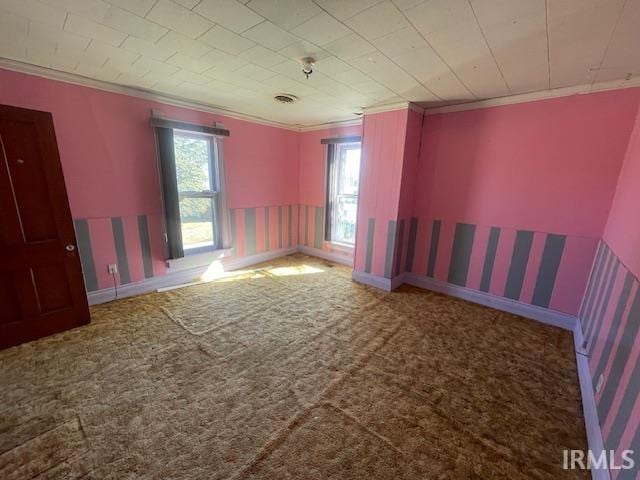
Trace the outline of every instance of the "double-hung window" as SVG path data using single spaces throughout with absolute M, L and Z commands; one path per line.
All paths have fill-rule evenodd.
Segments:
M 219 198 L 220 186 L 218 170 L 218 159 L 215 138 L 210 135 L 175 130 L 174 135 L 174 149 L 182 242 L 185 255 L 220 248 L 221 238 L 219 223 Z
M 355 244 L 355 238 L 359 185 L 361 146 L 360 141 L 351 143 L 337 143 L 328 145 L 327 205 L 327 210 L 325 230 L 327 241 L 351 247 Z
M 155 128 L 160 168 L 165 220 L 165 237 L 168 259 L 178 259 L 191 254 L 216 250 L 226 247 L 229 243 L 226 210 L 224 199 L 223 164 L 221 156 L 221 140 L 230 134 L 225 128 L 191 124 L 152 116 L 151 123 Z

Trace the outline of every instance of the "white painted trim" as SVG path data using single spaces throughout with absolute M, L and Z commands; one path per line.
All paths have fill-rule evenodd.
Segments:
M 388 292 L 395 289 L 404 283 L 404 274 L 397 276 L 392 279 L 378 276 L 364 272 L 353 270 L 352 273 L 352 279 L 357 282 L 378 288 Z
M 563 97 L 580 94 L 585 94 L 613 90 L 632 88 L 640 86 L 640 77 L 635 77 L 629 80 L 620 80 L 552 89 L 521 94 L 468 102 L 464 103 L 433 108 L 429 108 L 425 109 L 425 115 L 431 115 L 471 110 L 537 101 L 542 100 Z
M 382 113 L 391 111 L 402 110 L 411 110 L 421 114 L 425 113 L 425 108 L 413 102 L 408 102 L 399 102 L 383 105 L 368 107 L 363 108 L 363 113 L 365 114 Z
M 154 291 L 158 289 L 196 281 L 207 269 L 209 265 L 202 265 L 196 267 L 172 271 L 169 269 L 165 275 L 154 277 L 138 282 L 122 285 L 118 287 L 118 299 L 124 298 Z M 291 248 L 281 249 L 235 259 L 223 259 L 222 263 L 225 269 L 229 271 L 238 269 L 298 252 L 297 246 Z M 114 287 L 100 290 L 88 293 L 89 304 L 94 305 L 111 301 L 116 299 Z
M 405 272 L 391 279 L 391 290 L 394 290 L 401 286 L 402 284 L 406 283 L 406 272 Z
M 567 330 L 573 331 L 577 321 L 576 317 L 560 312 L 536 306 L 531 305 L 505 298 L 459 286 L 450 284 L 433 278 L 424 277 L 411 273 L 404 274 L 404 283 L 412 285 L 452 296 L 490 307 L 510 313 L 518 315 Z
M 173 272 L 208 265 L 217 260 L 222 260 L 231 256 L 233 249 L 231 248 L 226 248 L 213 251 L 195 254 L 176 259 L 169 259 L 165 261 L 167 267 L 169 272 Z
M 0 68 L 41 77 L 44 78 L 129 96 L 154 101 L 168 105 L 181 107 L 212 114 L 221 115 L 238 120 L 299 132 L 300 126 L 287 124 L 226 109 L 222 107 L 196 102 L 180 97 L 118 84 L 93 79 L 76 74 L 59 71 L 4 58 L 0 58 Z
M 411 102 L 410 101 L 408 108 L 413 111 L 420 114 L 424 114 L 426 110 L 425 109 L 425 108 L 415 103 Z
M 336 254 L 322 250 L 306 246 L 300 245 L 297 250 L 307 255 L 318 257 L 327 260 L 337 263 L 352 267 L 353 265 L 353 257 L 348 257 Z
M 368 114 L 381 113 L 398 110 L 407 109 L 411 107 L 412 103 L 405 101 L 403 102 L 397 102 L 383 105 L 379 105 L 368 107 L 363 108 L 363 112 L 366 116 Z
M 200 103 L 185 98 L 133 87 L 93 79 L 72 73 L 63 72 L 48 68 L 0 57 L 0 68 L 91 88 L 154 101 L 165 104 L 228 117 L 238 120 L 299 132 L 336 128 L 362 124 L 362 118 L 336 120 L 326 123 L 306 126 L 288 124 L 230 110 L 223 107 Z M 403 109 L 423 110 L 425 115 L 447 113 L 514 104 L 595 92 L 631 88 L 640 86 L 640 77 L 635 77 L 629 80 L 618 80 L 553 89 L 508 96 L 425 109 L 414 103 L 406 101 L 362 108 L 364 114 L 379 113 Z
M 584 418 L 589 450 L 591 450 L 595 458 L 600 458 L 600 454 L 604 448 L 604 444 L 597 409 L 591 374 L 589 367 L 588 356 L 584 353 L 582 348 L 583 340 L 583 335 L 580 321 L 578 320 L 573 331 L 574 337 L 574 343 L 576 351 L 576 361 L 582 400 Z M 610 480 L 610 474 L 607 468 L 591 469 L 592 480 Z
M 207 267 L 197 267 L 169 273 L 164 275 L 149 278 L 142 281 L 132 283 L 118 286 L 117 290 L 118 294 L 116 299 L 115 289 L 113 287 L 87 293 L 88 299 L 90 305 L 94 305 L 108 302 L 119 299 L 151 292 L 161 288 L 183 283 L 187 283 L 196 280 L 199 276 L 203 274 Z
M 221 115 L 238 120 L 299 132 L 337 128 L 362 125 L 362 118 L 359 117 L 306 126 L 288 124 L 230 110 L 217 106 L 196 102 L 180 97 L 94 79 L 76 74 L 56 70 L 9 59 L 0 58 L 0 68 L 72 84 L 153 101 L 168 105 L 181 107 L 212 114 Z
M 299 127 L 299 132 L 305 132 L 323 130 L 328 129 L 345 128 L 355 126 L 362 126 L 362 117 L 354 119 L 326 123 L 307 126 L 303 126 Z
M 299 251 L 297 247 L 290 247 L 261 253 L 245 257 L 233 258 L 227 260 L 223 260 L 223 264 L 226 270 L 234 270 L 242 268 L 271 260 L 296 253 Z

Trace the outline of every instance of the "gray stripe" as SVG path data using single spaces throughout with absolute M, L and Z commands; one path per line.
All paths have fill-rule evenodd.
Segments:
M 304 240 L 302 220 L 302 211 L 304 206 L 302 205 L 298 205 L 298 214 L 297 235 L 297 243 L 300 245 L 304 245 Z
M 309 247 L 309 224 L 310 210 L 310 206 L 306 205 L 308 206 L 305 206 L 305 245 Z
M 314 230 L 314 247 L 317 249 L 322 249 L 323 239 L 323 217 L 324 219 L 323 211 L 323 207 L 315 207 Z
M 612 319 L 607 338 L 600 358 L 593 374 L 593 383 L 594 389 L 598 382 L 599 376 L 603 373 L 613 349 L 615 339 L 617 338 L 619 328 L 621 324 L 624 312 L 629 299 L 634 280 L 632 273 L 628 271 L 619 297 L 617 307 Z
M 292 245 L 293 231 L 292 233 L 293 221 L 293 206 L 289 204 L 288 209 L 288 247 L 291 247 Z
M 113 234 L 117 260 L 119 273 L 120 283 L 125 284 L 131 283 L 131 280 L 128 262 L 124 233 L 124 229 L 122 219 L 121 217 L 112 217 L 111 220 Z
M 408 242 L 407 255 L 405 265 L 405 271 L 412 272 L 415 253 L 415 247 L 417 235 L 418 219 L 412 216 L 410 223 L 409 236 Z
M 582 325 L 583 331 L 587 331 L 586 330 L 593 306 L 593 304 L 599 292 L 601 276 L 609 254 L 608 246 L 605 245 L 602 255 L 595 270 L 594 275 L 594 281 L 591 292 L 584 311 L 582 319 Z
M 256 213 L 255 208 L 246 208 L 244 211 L 245 233 L 245 255 L 252 255 L 256 253 Z
M 605 389 L 598 405 L 598 409 L 599 417 L 603 423 L 606 421 L 616 392 L 618 390 L 620 378 L 621 377 L 635 339 L 640 327 L 640 291 L 638 291 L 629 312 L 628 319 L 619 344 L 615 353 L 610 372 L 605 384 Z
M 395 259 L 394 276 L 400 275 L 402 256 L 402 252 L 404 244 L 404 228 L 405 220 L 401 218 L 398 223 L 397 241 L 396 248 Z
M 150 278 L 154 276 L 151 252 L 150 241 L 147 217 L 144 215 L 138 215 L 138 223 L 139 233 L 145 278 Z
M 590 355 L 600 333 L 604 319 L 605 314 L 611 299 L 613 288 L 619 271 L 620 263 L 617 257 L 614 262 L 614 266 L 606 284 L 606 291 L 600 307 L 586 332 L 585 337 L 589 345 L 589 353 Z
M 489 292 L 492 276 L 500 234 L 500 228 L 496 227 L 491 227 L 487 247 L 483 268 L 480 289 L 482 291 Z
M 585 290 L 585 295 L 580 308 L 579 314 L 579 318 L 583 320 L 587 301 L 590 296 L 593 292 L 593 286 L 596 268 L 599 263 L 602 253 L 604 250 L 604 242 L 599 242 L 598 248 L 596 254 L 592 263 L 592 267 L 590 273 L 587 286 Z
M 265 251 L 269 251 L 270 249 L 270 223 L 269 225 L 270 220 L 269 209 L 271 207 L 265 207 L 264 230 L 265 239 L 264 243 L 265 247 Z
M 604 295 L 609 281 L 612 268 L 617 258 L 610 250 L 610 254 L 606 262 L 606 265 L 603 271 L 602 278 L 599 284 L 596 300 L 593 305 L 586 322 L 587 326 L 585 329 L 585 338 L 589 338 L 597 319 L 597 314 L 602 304 Z
M 434 220 L 432 226 L 432 232 L 427 267 L 427 277 L 433 277 L 434 273 L 437 255 L 441 225 L 441 220 Z
M 278 230 L 277 228 L 278 234 L 278 248 L 281 249 L 283 245 L 283 217 L 282 206 L 278 206 Z
M 233 247 L 237 247 L 236 242 L 236 213 L 234 209 L 230 209 L 229 212 L 230 223 L 231 235 L 231 242 Z
M 97 277 L 93 255 L 88 223 L 87 219 L 79 219 L 74 221 L 79 254 L 85 281 L 86 290 L 90 292 L 98 290 L 98 284 Z
M 467 279 L 476 226 L 472 224 L 457 223 L 455 231 L 451 257 L 448 276 L 448 282 L 460 286 L 466 286 Z
M 611 449 L 617 449 L 620 445 L 620 441 L 629 421 L 634 405 L 640 394 L 640 362 L 636 362 L 633 369 L 629 382 L 625 389 L 620 407 L 617 412 L 609 434 L 606 440 L 606 445 Z
M 529 257 L 534 235 L 532 231 L 519 230 L 517 233 L 507 279 L 504 296 L 515 300 L 519 300 L 524 280 Z
M 566 239 L 565 235 L 548 234 L 546 238 L 541 261 L 532 298 L 532 304 L 543 307 L 548 308 L 550 303 L 555 284 L 557 274 L 564 250 Z
M 619 474 L 616 480 L 636 480 L 639 469 L 637 456 L 640 451 L 640 428 L 637 429 L 631 442 L 628 448 L 629 450 L 633 450 L 634 454 L 633 458 L 636 462 L 634 468 L 619 470 Z
M 392 220 L 388 221 L 387 233 L 386 248 L 385 259 L 384 278 L 391 278 L 393 269 L 394 261 L 394 257 L 396 242 L 396 221 Z
M 373 249 L 373 245 L 375 229 L 375 219 L 370 217 L 368 221 L 367 238 L 367 242 L 365 264 L 365 273 L 371 273 L 372 265 Z

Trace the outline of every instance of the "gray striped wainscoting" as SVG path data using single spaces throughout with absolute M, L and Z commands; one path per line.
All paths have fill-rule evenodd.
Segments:
M 437 263 L 441 261 L 441 256 L 450 253 L 446 277 L 440 280 L 463 287 L 469 287 L 468 280 L 472 272 L 480 279 L 479 285 L 472 287 L 488 293 L 493 278 L 495 265 L 509 263 L 505 290 L 500 294 L 507 298 L 522 301 L 523 289 L 526 274 L 531 265 L 533 239 L 536 232 L 524 230 L 516 231 L 513 248 L 505 258 L 505 252 L 500 253 L 498 247 L 500 236 L 504 229 L 500 227 L 490 227 L 487 241 L 483 251 L 483 260 L 479 267 L 481 271 L 471 272 L 472 265 L 471 259 L 477 240 L 477 225 L 465 223 L 456 223 L 451 244 L 447 245 L 442 235 L 443 221 L 438 219 L 430 221 L 426 226 L 429 234 L 428 245 L 417 245 L 420 220 L 415 218 L 407 219 L 408 227 L 404 271 L 425 271 L 414 264 L 417 253 L 421 250 L 426 255 L 426 277 L 435 277 Z M 544 245 L 539 264 L 531 301 L 527 302 L 537 306 L 548 308 L 553 294 L 557 274 L 565 249 L 566 236 L 547 232 L 544 239 Z M 404 248 L 405 220 L 401 219 L 396 222 L 392 220 L 387 223 L 385 237 L 384 278 L 391 278 L 401 273 L 402 248 Z M 373 258 L 375 254 L 374 243 L 376 228 L 380 228 L 375 218 L 369 218 L 367 226 L 365 263 L 364 267 L 365 273 L 372 273 Z
M 640 451 L 640 286 L 637 276 L 626 267 L 606 243 L 600 242 L 580 316 L 589 358 L 589 364 L 605 449 L 620 452 L 627 449 L 634 450 L 637 465 Z M 617 478 L 624 480 L 637 479 L 639 464 L 634 470 L 621 470 Z M 599 384 L 600 390 L 596 391 Z
M 78 218 L 74 220 L 77 242 L 87 291 L 92 292 L 108 286 L 100 283 L 100 278 L 104 277 L 107 264 L 114 263 L 118 265 L 118 280 L 120 284 L 126 284 L 154 276 L 151 251 L 148 219 L 146 215 L 140 215 L 136 217 L 120 217 L 87 218 Z M 137 245 L 135 253 L 128 250 L 127 245 Z M 140 272 L 134 275 L 131 271 Z

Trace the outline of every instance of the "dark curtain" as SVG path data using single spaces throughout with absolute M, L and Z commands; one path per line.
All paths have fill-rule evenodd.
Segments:
M 156 133 L 160 166 L 166 230 L 169 258 L 174 259 L 184 257 L 184 253 L 182 239 L 178 189 L 177 184 L 173 134 L 173 129 L 169 128 L 155 127 Z
M 335 206 L 333 202 L 332 187 L 334 184 L 336 172 L 335 171 L 335 144 L 329 142 L 328 149 L 326 184 L 326 203 L 325 226 L 325 241 L 331 241 L 331 220 Z

